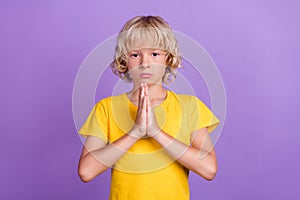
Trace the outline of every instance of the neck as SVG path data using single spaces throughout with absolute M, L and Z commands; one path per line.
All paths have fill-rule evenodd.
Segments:
M 149 95 L 150 99 L 164 99 L 166 95 L 166 90 L 162 85 L 158 84 L 154 84 L 148 83 Z M 139 91 L 139 87 L 141 86 L 135 86 L 129 93 L 128 91 L 128 95 L 131 100 L 136 100 L 138 99 Z

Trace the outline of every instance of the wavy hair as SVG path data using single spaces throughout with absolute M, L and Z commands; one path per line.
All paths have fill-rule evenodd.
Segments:
M 133 18 L 126 22 L 124 26 L 119 33 L 117 39 L 117 44 L 115 48 L 114 60 L 111 64 L 112 72 L 118 76 L 126 82 L 131 82 L 131 79 L 125 74 L 129 71 L 126 65 L 128 57 L 127 53 L 132 50 L 142 48 L 152 48 L 164 50 L 166 54 L 166 72 L 163 78 L 163 83 L 167 84 L 172 81 L 176 78 L 177 68 L 181 66 L 181 57 L 179 53 L 177 41 L 171 28 L 165 20 L 159 16 L 138 16 Z

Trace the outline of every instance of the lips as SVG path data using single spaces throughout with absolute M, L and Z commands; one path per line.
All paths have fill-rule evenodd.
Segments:
M 153 75 L 150 73 L 143 73 L 139 75 L 141 76 L 139 77 L 144 78 L 149 78 Z

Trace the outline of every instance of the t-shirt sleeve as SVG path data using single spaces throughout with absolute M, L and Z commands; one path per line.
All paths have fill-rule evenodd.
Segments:
M 208 133 L 211 133 L 217 126 L 220 122 L 219 120 L 212 112 L 201 100 L 194 96 L 192 96 L 190 104 L 191 122 L 191 128 L 190 126 L 191 133 L 201 128 L 207 127 L 208 129 Z
M 105 142 L 106 144 L 108 141 L 108 115 L 103 104 L 102 105 L 101 101 L 96 104 L 93 107 L 86 120 L 79 131 L 79 134 L 83 136 L 94 136 L 99 138 Z

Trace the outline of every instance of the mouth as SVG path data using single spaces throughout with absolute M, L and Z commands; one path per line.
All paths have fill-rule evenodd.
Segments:
M 143 73 L 139 75 L 141 78 L 149 78 L 153 75 L 150 73 Z

